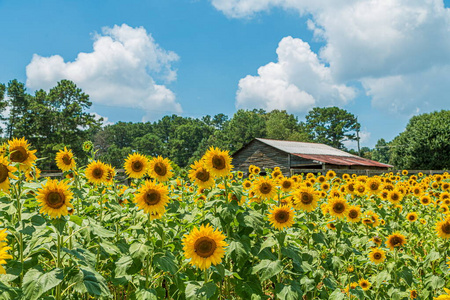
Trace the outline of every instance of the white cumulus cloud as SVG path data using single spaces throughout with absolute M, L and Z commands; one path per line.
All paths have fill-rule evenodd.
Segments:
M 319 59 L 327 64 L 333 81 L 343 84 L 353 81 L 361 82 L 367 95 L 371 96 L 373 106 L 385 110 L 407 114 L 441 108 L 450 83 L 450 77 L 444 75 L 450 64 L 450 11 L 441 0 L 337 0 L 333 1 L 315 0 L 211 0 L 212 4 L 229 17 L 250 17 L 260 12 L 268 11 L 273 7 L 280 7 L 289 10 L 296 10 L 301 15 L 310 17 L 307 23 L 309 29 L 313 31 L 315 36 L 323 41 L 324 45 L 318 53 Z M 449 102 L 444 107 L 449 108 Z
M 259 68 L 258 71 L 258 76 L 247 76 L 240 80 L 236 98 L 237 100 L 236 104 L 238 108 L 262 108 L 269 111 L 276 109 L 281 109 L 299 113 L 305 112 L 315 106 L 345 105 L 350 100 L 354 98 L 356 93 L 354 89 L 345 85 L 337 84 L 331 76 L 330 69 L 320 62 L 316 54 L 311 51 L 309 44 L 299 39 L 290 37 L 286 37 L 281 40 L 276 51 L 278 56 L 278 62 L 273 62 Z
M 157 84 L 157 80 L 167 83 L 176 80 L 176 70 L 171 65 L 179 59 L 176 53 L 162 49 L 153 38 L 143 27 L 134 28 L 124 24 L 112 27 L 104 27 L 101 34 L 96 34 L 94 38 L 93 51 L 89 53 L 79 53 L 76 59 L 72 62 L 67 62 L 59 55 L 44 57 L 35 54 L 26 69 L 27 79 L 26 84 L 29 89 L 48 89 L 56 85 L 59 80 L 65 79 L 72 80 L 90 96 L 93 103 L 111 106 L 138 108 L 146 112 L 145 119 L 153 118 L 166 112 L 180 113 L 182 109 L 180 104 L 176 102 L 174 93 L 163 84 Z

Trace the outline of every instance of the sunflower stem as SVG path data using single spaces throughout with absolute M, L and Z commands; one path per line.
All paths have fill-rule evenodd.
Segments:
M 57 234 L 57 268 L 61 269 L 62 267 L 61 254 L 62 238 L 59 232 Z M 61 290 L 62 282 L 61 282 L 57 285 L 56 290 L 56 300 L 61 300 Z
M 204 270 L 204 285 L 207 283 L 209 278 L 208 277 L 208 268 Z

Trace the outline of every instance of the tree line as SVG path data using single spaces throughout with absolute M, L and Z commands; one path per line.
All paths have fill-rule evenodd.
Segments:
M 282 110 L 265 111 L 260 109 L 248 110 L 238 110 L 231 118 L 224 114 L 208 115 L 198 118 L 183 117 L 175 115 L 165 116 L 154 122 L 118 122 L 112 125 L 101 126 L 102 121 L 86 111 L 92 106 L 88 96 L 70 80 L 63 80 L 48 91 L 38 90 L 32 95 L 27 92 L 24 84 L 13 79 L 7 84 L 0 84 L 0 121 L 4 125 L 0 129 L 4 141 L 16 137 L 25 137 L 38 151 L 39 157 L 43 158 L 38 162 L 38 166 L 45 170 L 56 169 L 54 159 L 56 152 L 66 146 L 71 149 L 82 164 L 87 158 L 82 149 L 83 142 L 87 140 L 93 141 L 99 159 L 120 169 L 126 156 L 134 151 L 151 156 L 161 155 L 170 159 L 180 167 L 186 167 L 201 157 L 210 146 L 215 146 L 233 153 L 254 138 L 262 138 L 323 143 L 364 157 L 391 164 L 398 168 L 417 169 L 441 169 L 450 167 L 450 122 L 450 110 L 415 116 L 411 118 L 405 130 L 390 142 L 380 139 L 374 148 L 363 147 L 358 151 L 345 149 L 344 141 L 358 141 L 358 135 L 361 125 L 353 114 L 343 109 L 336 107 L 313 108 L 306 116 L 305 121 L 299 121 L 297 117 Z

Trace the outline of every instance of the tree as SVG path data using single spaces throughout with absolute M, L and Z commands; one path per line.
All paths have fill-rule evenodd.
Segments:
M 266 114 L 266 138 L 273 139 L 277 139 L 295 141 L 301 141 L 306 142 L 310 141 L 308 134 L 304 125 L 304 123 L 299 123 L 298 119 L 293 115 L 288 113 L 284 110 L 274 110 Z
M 443 111 L 428 113 L 412 117 L 409 121 L 404 132 L 400 133 L 391 143 L 391 162 L 397 167 L 403 169 L 446 169 L 450 168 L 450 135 L 450 110 L 441 110 Z
M 389 163 L 390 159 L 389 144 L 382 138 L 377 141 L 377 142 L 374 149 L 372 151 L 372 159 L 383 163 Z
M 4 97 L 6 92 L 6 87 L 4 84 L 0 84 L 0 121 L 5 121 L 6 119 L 3 115 L 3 113 L 5 110 L 8 104 Z M 0 134 L 4 133 L 3 132 L 3 128 L 0 127 Z
M 8 83 L 7 91 L 8 97 L 8 105 L 10 110 L 9 115 L 7 126 L 7 137 L 10 139 L 21 134 L 16 131 L 17 128 L 25 129 L 27 124 L 22 121 L 24 121 L 23 117 L 27 114 L 29 106 L 30 96 L 26 93 L 26 89 L 24 84 L 14 79 Z
M 355 133 L 360 130 L 360 125 L 355 116 L 346 110 L 335 107 L 330 107 L 320 108 L 316 107 L 311 110 L 306 117 L 306 126 L 309 132 L 311 140 L 319 143 L 323 143 L 340 149 L 345 149 L 343 141 L 348 140 L 358 140 Z

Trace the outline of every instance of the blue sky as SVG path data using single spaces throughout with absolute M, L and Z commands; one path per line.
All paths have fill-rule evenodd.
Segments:
M 175 113 L 191 117 L 224 113 L 230 116 L 239 108 L 285 109 L 302 119 L 311 107 L 336 105 L 357 115 L 363 129 L 362 146 L 373 147 L 379 138 L 390 140 L 403 130 L 411 116 L 426 112 L 450 108 L 448 73 L 450 69 L 450 13 L 442 1 L 360 0 L 337 0 L 332 2 L 321 0 L 223 0 L 79 1 L 0 1 L 2 44 L 0 51 L 0 82 L 5 83 L 14 78 L 26 83 L 29 93 L 41 88 L 47 89 L 63 78 L 71 79 L 91 96 L 93 104 L 91 111 L 107 118 L 108 122 L 154 120 L 165 114 Z

